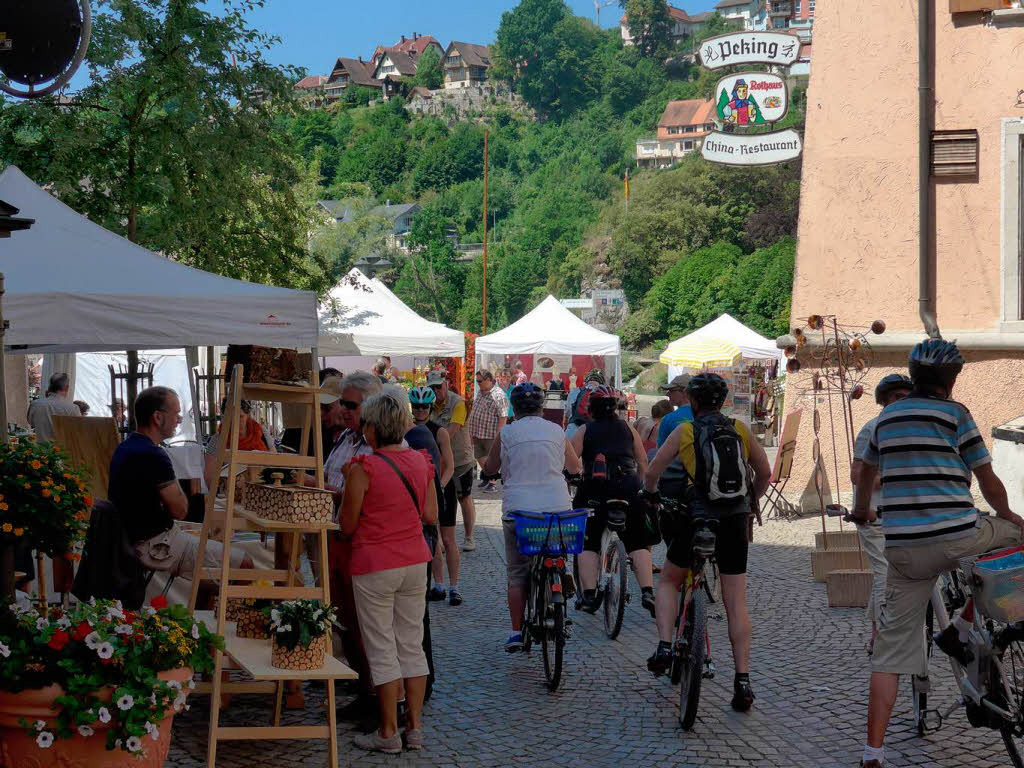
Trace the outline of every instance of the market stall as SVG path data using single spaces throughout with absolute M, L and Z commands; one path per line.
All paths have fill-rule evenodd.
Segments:
M 545 386 L 554 378 L 561 380 L 564 390 L 570 390 L 592 368 L 602 368 L 610 380 L 621 386 L 621 352 L 619 336 L 600 331 L 584 322 L 551 295 L 521 319 L 501 330 L 476 339 L 476 365 L 493 371 L 501 367 L 513 368 L 519 362 L 525 374 L 541 386 Z M 575 370 L 576 377 L 570 376 L 570 370 Z

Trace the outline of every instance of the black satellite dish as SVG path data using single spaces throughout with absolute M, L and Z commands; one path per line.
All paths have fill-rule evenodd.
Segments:
M 35 98 L 47 95 L 66 85 L 84 59 L 91 33 L 91 12 L 88 0 L 0 0 L 0 72 L 7 80 L 0 79 L 0 91 L 22 98 Z M 14 87 L 11 82 L 28 87 L 24 89 Z

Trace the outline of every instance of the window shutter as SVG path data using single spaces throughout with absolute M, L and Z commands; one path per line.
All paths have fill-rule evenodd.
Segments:
M 978 173 L 978 131 L 973 130 L 936 131 L 932 132 L 932 147 L 931 154 L 932 175 L 937 178 L 976 177 Z

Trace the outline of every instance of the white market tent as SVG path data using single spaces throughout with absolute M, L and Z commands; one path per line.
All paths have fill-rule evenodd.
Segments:
M 406 305 L 378 281 L 370 281 L 357 269 L 353 269 L 331 291 L 328 298 L 320 307 L 320 336 L 317 353 L 324 357 L 339 356 L 413 356 L 462 357 L 465 352 L 465 340 L 462 332 L 422 318 Z
M 586 323 L 567 309 L 550 294 L 545 300 L 521 319 L 499 331 L 476 339 L 475 354 L 512 355 L 536 355 L 543 354 L 603 356 L 614 359 L 615 380 L 621 385 L 621 353 L 620 340 L 617 335 L 603 332 Z
M 33 226 L 0 244 L 0 270 L 5 276 L 4 317 L 11 322 L 4 343 L 16 353 L 154 349 L 204 345 L 255 344 L 283 347 L 314 348 L 317 343 L 316 293 L 261 285 L 223 277 L 182 265 L 126 240 L 82 216 L 40 188 L 13 164 L 0 173 L 0 198 L 21 210 L 19 215 L 36 220 Z
M 730 342 L 740 349 L 744 361 L 774 361 L 783 359 L 783 354 L 772 341 L 763 337 L 725 312 L 715 320 L 695 331 L 673 342 L 670 346 L 683 345 L 687 342 L 703 339 L 718 339 Z M 668 371 L 669 380 L 683 372 L 682 368 L 670 365 Z

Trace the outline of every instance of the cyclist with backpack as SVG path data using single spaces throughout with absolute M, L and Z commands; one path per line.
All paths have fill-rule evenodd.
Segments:
M 678 458 L 682 464 L 689 482 L 683 496 L 690 513 L 674 521 L 662 520 L 662 533 L 668 545 L 666 560 L 659 581 L 656 599 L 656 614 L 659 642 L 654 654 L 648 659 L 648 669 L 657 674 L 665 674 L 672 662 L 672 633 L 678 614 L 678 597 L 692 559 L 692 536 L 697 527 L 717 527 L 715 553 L 721 577 L 721 589 L 735 665 L 734 694 L 731 704 L 736 711 L 748 711 L 755 699 L 749 677 L 749 661 L 752 631 L 745 600 L 748 545 L 748 519 L 751 512 L 751 499 L 759 498 L 768 487 L 771 469 L 765 452 L 743 421 L 728 419 L 720 412 L 729 390 L 726 381 L 714 373 L 700 373 L 687 383 L 686 392 L 695 420 L 684 422 L 674 430 L 658 451 L 645 476 L 643 496 L 649 504 L 657 504 L 660 497 L 656 490 L 661 473 Z M 749 479 L 750 468 L 753 472 L 752 484 Z
M 584 381 L 584 385 L 570 392 L 566 402 L 565 431 L 567 437 L 571 438 L 577 429 L 591 420 L 589 405 L 589 400 L 592 392 L 595 388 L 606 385 L 605 375 L 599 370 L 595 368 L 589 372 Z
M 633 564 L 634 572 L 642 591 L 642 604 L 654 617 L 655 607 L 651 553 L 647 547 L 655 542 L 647 524 L 648 516 L 646 507 L 638 497 L 647 463 L 647 456 L 641 439 L 635 429 L 617 415 L 620 393 L 608 386 L 599 386 L 590 392 L 589 407 L 592 421 L 579 427 L 571 439 L 572 448 L 583 461 L 583 481 L 574 500 L 574 507 L 583 508 L 597 502 L 597 508 L 587 522 L 584 549 L 579 558 L 583 610 L 594 614 L 600 606 L 596 591 L 602 535 L 609 522 L 609 510 L 601 503 L 614 499 L 628 500 L 631 504 L 620 536 Z

